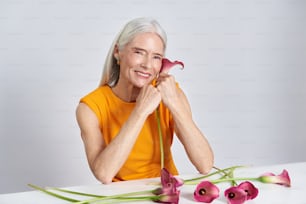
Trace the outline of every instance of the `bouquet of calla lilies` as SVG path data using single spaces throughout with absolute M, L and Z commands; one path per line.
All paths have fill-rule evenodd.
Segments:
M 164 154 L 160 122 L 159 109 L 158 107 L 155 112 L 158 126 L 160 143 L 161 159 L 161 174 L 159 187 L 156 187 L 151 190 L 112 195 L 101 195 L 91 194 L 58 188 L 44 188 L 31 184 L 28 185 L 37 190 L 66 201 L 79 204 L 88 203 L 99 203 L 134 202 L 147 200 L 160 203 L 178 204 L 180 196 L 180 187 L 184 185 L 195 185 L 194 196 L 194 200 L 198 202 L 211 203 L 220 196 L 220 190 L 217 185 L 226 182 L 230 183 L 230 187 L 224 191 L 224 196 L 226 199 L 228 204 L 242 204 L 249 200 L 255 199 L 259 193 L 259 191 L 251 181 L 282 185 L 286 187 L 290 187 L 291 183 L 288 171 L 284 169 L 279 175 L 269 172 L 256 177 L 235 177 L 234 172 L 237 168 L 241 168 L 244 166 L 237 166 L 221 169 L 214 167 L 214 171 L 212 173 L 195 178 L 185 180 L 170 174 L 166 168 L 164 168 Z M 184 69 L 184 64 L 179 61 L 172 62 L 165 58 L 163 58 L 161 72 L 166 73 L 175 65 L 179 65 Z M 87 199 L 79 200 L 61 195 L 60 192 L 88 197 Z M 241 180 L 241 183 L 236 183 Z

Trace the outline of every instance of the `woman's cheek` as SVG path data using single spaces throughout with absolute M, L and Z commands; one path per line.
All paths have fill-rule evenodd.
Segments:
M 162 63 L 160 62 L 161 63 L 156 63 L 155 68 L 156 66 L 155 70 L 156 74 L 160 73 L 162 67 Z
M 154 74 L 155 76 L 159 74 L 161 69 L 161 67 L 158 67 L 154 69 Z

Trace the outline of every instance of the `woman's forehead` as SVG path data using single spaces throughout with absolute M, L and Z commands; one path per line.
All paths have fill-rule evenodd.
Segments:
M 135 47 L 147 50 L 151 50 L 155 52 L 158 52 L 162 54 L 164 51 L 164 44 L 162 40 L 158 34 L 154 33 L 139 33 L 126 45 L 129 47 Z

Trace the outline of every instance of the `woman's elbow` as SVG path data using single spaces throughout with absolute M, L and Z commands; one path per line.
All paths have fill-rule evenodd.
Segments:
M 97 180 L 98 180 L 102 183 L 104 184 L 108 184 L 112 183 L 112 178 L 113 180 L 112 176 L 107 176 L 106 174 L 100 173 L 94 173 L 95 176 Z
M 210 165 L 206 165 L 201 169 L 203 170 L 199 173 L 206 175 L 206 174 L 210 173 L 210 172 L 212 169 L 213 168 L 213 164 L 208 164 Z
M 210 173 L 210 172 L 212 169 L 214 165 L 214 160 L 213 155 L 212 157 L 201 164 L 198 169 L 199 173 L 206 175 L 206 174 Z
M 101 183 L 106 184 L 108 184 L 112 183 L 112 179 L 107 178 L 104 178 L 100 179 Z
M 112 175 L 104 169 L 102 169 L 98 166 L 94 166 L 96 167 L 92 168 L 92 171 L 97 180 L 104 184 L 108 184 L 112 182 L 114 176 Z

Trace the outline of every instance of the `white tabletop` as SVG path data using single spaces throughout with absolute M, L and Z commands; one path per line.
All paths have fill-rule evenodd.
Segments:
M 299 163 L 294 163 L 274 165 L 268 166 L 250 167 L 238 169 L 235 172 L 235 176 L 257 177 L 266 172 L 272 172 L 279 175 L 283 169 L 287 169 L 291 180 L 291 187 L 289 188 L 274 184 L 265 184 L 257 182 L 252 183 L 259 189 L 259 193 L 258 197 L 251 201 L 245 202 L 252 204 L 286 204 L 290 203 L 299 204 L 306 204 L 306 162 Z M 154 182 L 159 182 L 160 178 L 153 178 L 151 179 L 147 179 L 121 182 L 117 182 L 106 185 L 101 184 L 84 186 L 76 186 L 67 188 L 67 189 L 85 192 L 94 194 L 109 195 L 155 189 L 157 187 L 151 184 Z M 16 203 L 27 204 L 39 203 L 48 204 L 63 204 L 67 202 L 38 191 L 29 191 L 27 192 L 22 192 L 7 194 L 0 194 L 0 204 L 7 204 Z M 185 185 L 179 188 L 181 191 L 179 203 L 185 204 L 196 203 L 193 199 L 193 193 L 196 185 Z M 224 204 L 227 203 L 223 194 L 225 189 L 229 187 L 228 184 L 217 184 L 220 188 L 220 197 L 212 202 L 214 204 Z M 192 178 L 200 175 L 182 175 L 181 178 Z M 80 197 L 72 196 L 71 194 L 66 195 L 77 199 Z M 153 202 L 142 202 L 136 203 L 151 203 Z

